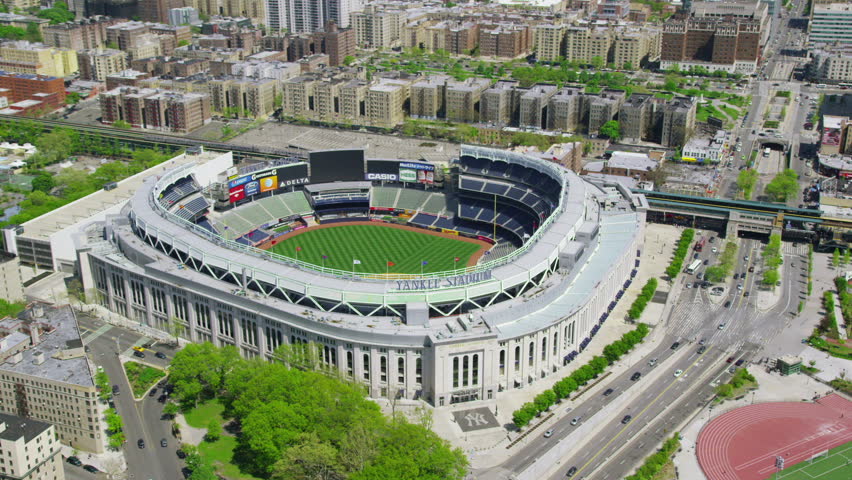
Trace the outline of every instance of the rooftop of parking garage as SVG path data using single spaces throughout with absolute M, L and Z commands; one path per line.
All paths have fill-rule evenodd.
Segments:
M 110 190 L 102 189 L 78 200 L 40 216 L 23 224 L 24 231 L 22 235 L 28 238 L 47 240 L 54 234 L 104 211 L 128 201 L 143 183 L 146 178 L 159 175 L 172 168 L 194 161 L 203 161 L 217 157 L 221 153 L 204 153 L 200 156 L 180 155 L 162 164 L 151 168 L 118 182 L 115 188 Z

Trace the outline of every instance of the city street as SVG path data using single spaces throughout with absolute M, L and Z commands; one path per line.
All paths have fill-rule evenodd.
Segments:
M 182 462 L 175 454 L 180 444 L 171 436 L 170 421 L 162 419 L 163 403 L 158 402 L 159 395 L 153 397 L 147 396 L 142 400 L 134 400 L 131 388 L 123 371 L 117 352 L 124 356 L 140 362 L 164 368 L 174 353 L 174 348 L 166 344 L 155 344 L 152 350 L 147 351 L 144 359 L 132 356 L 132 347 L 154 341 L 133 331 L 113 326 L 85 314 L 78 314 L 77 317 L 84 343 L 90 349 L 89 353 L 95 364 L 102 367 L 114 385 L 118 385 L 120 393 L 113 398 L 118 413 L 124 421 L 124 430 L 127 440 L 124 451 L 128 467 L 129 478 L 142 479 L 178 479 L 181 475 Z M 167 360 L 159 359 L 154 356 L 154 351 L 161 351 L 167 355 Z M 167 438 L 168 447 L 164 448 L 159 445 L 162 438 Z M 137 445 L 139 438 L 145 441 L 145 448 L 140 449 Z

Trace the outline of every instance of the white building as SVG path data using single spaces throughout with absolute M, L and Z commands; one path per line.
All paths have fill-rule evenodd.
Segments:
M 169 10 L 169 24 L 173 26 L 183 25 L 187 24 L 192 25 L 201 24 L 198 12 L 194 7 L 181 7 L 179 8 L 174 8 Z
M 819 44 L 852 44 L 852 4 L 846 3 L 835 3 L 831 4 L 819 4 L 813 6 L 813 17 L 810 23 L 809 47 Z
M 50 424 L 26 418 L 0 413 L 0 471 L 0 478 L 14 480 L 65 480 L 60 445 L 56 438 L 55 428 Z
M 813 49 L 811 52 L 812 59 L 809 68 L 810 74 L 813 79 L 821 83 L 833 83 L 852 82 L 852 44 L 846 45 L 827 46 L 822 49 Z
M 707 163 L 719 163 L 722 159 L 726 145 L 727 133 L 720 129 L 713 138 L 703 138 L 695 137 L 689 140 L 682 150 L 682 159 L 684 162 Z
M 341 28 L 349 27 L 351 13 L 359 11 L 363 8 L 361 0 L 266 0 L 266 23 L 272 32 L 286 31 L 290 33 L 310 33 L 324 30 L 327 21 L 333 21 Z

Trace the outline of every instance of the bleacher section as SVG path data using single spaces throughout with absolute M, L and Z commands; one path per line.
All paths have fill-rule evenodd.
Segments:
M 522 188 L 512 184 L 481 179 L 472 178 L 468 176 L 460 176 L 460 188 L 464 190 L 486 194 L 491 196 L 495 195 L 516 201 L 520 205 L 524 207 L 531 208 L 541 219 L 547 216 L 553 211 L 553 204 L 530 188 Z
M 534 232 L 533 225 L 535 219 L 528 213 L 518 208 L 498 203 L 496 213 L 494 204 L 484 200 L 478 200 L 467 198 L 462 198 L 459 202 L 459 207 L 458 216 L 463 219 L 473 220 L 477 222 L 494 223 L 514 233 L 519 239 L 523 239 Z
M 182 199 L 196 192 L 200 191 L 200 187 L 193 177 L 189 176 L 179 180 L 165 190 L 159 200 L 160 204 L 164 207 L 168 209 Z
M 228 238 L 236 238 L 249 231 L 270 223 L 277 223 L 280 218 L 290 217 L 294 215 L 306 215 L 314 213 L 303 191 L 296 191 L 263 198 L 236 208 L 224 214 L 219 218 L 219 222 L 227 227 L 224 235 Z
M 459 159 L 461 172 L 476 176 L 489 177 L 500 180 L 510 180 L 511 183 L 527 185 L 540 194 L 541 197 L 546 199 L 552 204 L 557 203 L 559 194 L 561 190 L 559 183 L 548 175 L 543 174 L 536 170 L 515 164 L 510 165 L 503 162 L 492 162 L 488 159 L 465 157 Z M 477 191 L 483 191 L 482 189 L 472 188 Z M 462 188 L 467 188 L 463 183 Z
M 197 221 L 196 224 L 201 227 L 211 232 L 212 233 L 219 235 L 220 233 L 206 217 L 203 217 Z
M 372 193 L 371 206 L 390 208 L 397 208 L 397 199 L 402 189 L 394 187 L 385 187 L 373 186 Z
M 402 189 L 396 207 L 401 209 L 418 211 L 423 204 L 424 204 L 431 193 L 426 191 L 411 189 Z
M 178 204 L 177 208 L 173 212 L 176 216 L 185 220 L 193 221 L 195 220 L 206 212 L 210 205 L 203 197 L 199 196 L 191 199 L 185 203 Z
M 420 211 L 432 213 L 439 215 L 445 214 L 447 209 L 447 199 L 444 193 L 432 192 L 422 206 L 420 207 Z
M 425 191 L 383 186 L 373 186 L 372 191 L 371 206 L 378 207 L 413 210 L 420 212 L 425 212 L 437 215 L 446 215 L 448 207 L 446 195 L 441 191 Z

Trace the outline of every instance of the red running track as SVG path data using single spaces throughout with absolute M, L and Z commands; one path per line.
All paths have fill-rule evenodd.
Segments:
M 779 455 L 784 457 L 786 468 L 808 459 L 815 454 L 842 444 L 852 441 L 852 403 L 835 393 L 819 399 L 816 403 L 781 402 L 752 405 L 739 408 L 719 416 L 704 427 L 698 436 L 697 453 L 700 466 L 709 480 L 765 480 L 775 472 L 775 458 Z

